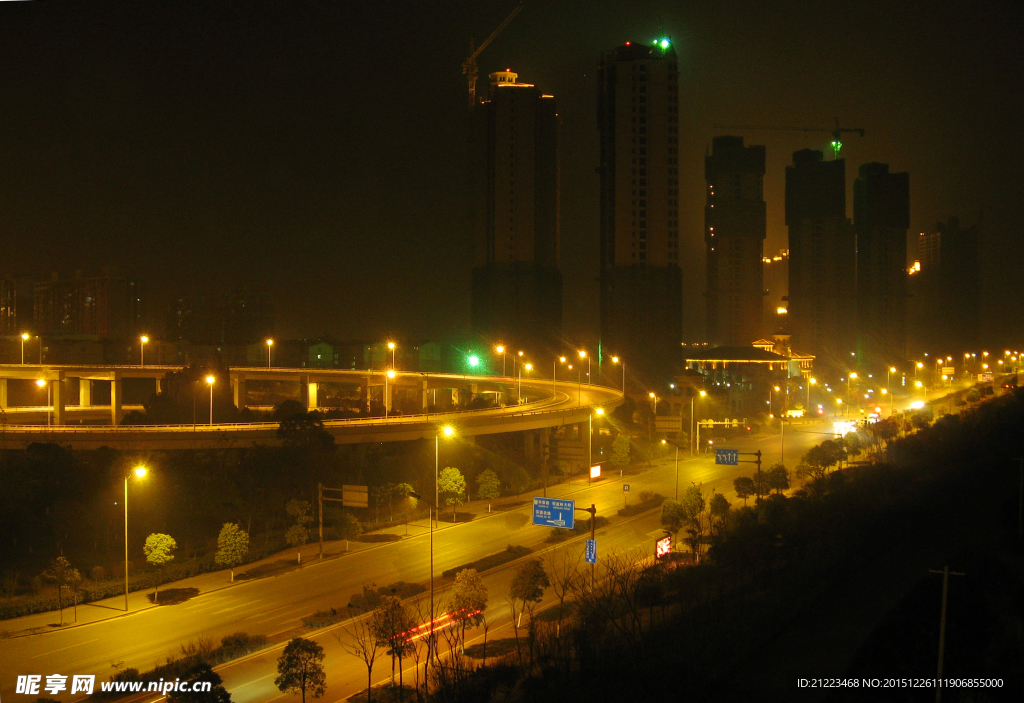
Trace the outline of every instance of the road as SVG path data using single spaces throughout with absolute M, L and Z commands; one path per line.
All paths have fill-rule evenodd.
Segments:
M 216 640 L 238 630 L 280 638 L 302 633 L 301 618 L 318 610 L 346 605 L 350 597 L 369 584 L 385 585 L 398 581 L 429 582 L 428 532 L 425 524 L 411 525 L 411 537 L 268 578 L 249 581 L 175 605 L 148 609 L 126 616 L 54 632 L 6 640 L 0 670 L 0 698 L 13 695 L 18 674 L 94 674 L 105 680 L 112 672 L 112 661 L 145 670 L 179 652 L 182 644 L 203 636 Z M 530 507 L 526 504 L 519 508 L 478 517 L 471 522 L 444 526 L 434 533 L 435 573 L 502 550 L 509 544 L 541 546 L 549 530 L 530 525 Z M 648 489 L 672 497 L 675 472 L 671 453 L 649 469 L 623 478 L 608 477 L 591 487 L 579 484 L 552 488 L 550 495 L 573 497 L 580 505 L 596 504 L 599 515 L 613 516 L 623 506 L 623 481 L 631 485 L 631 498 Z M 278 650 L 226 667 L 223 676 L 239 702 L 268 700 Z M 705 490 L 717 490 L 738 505 L 731 483 L 735 477 L 753 474 L 753 465 L 718 466 L 709 454 L 693 460 L 680 456 L 679 482 L 681 490 L 693 482 L 703 482 Z M 651 531 L 658 529 L 658 515 L 640 520 L 618 521 L 598 533 L 599 555 L 612 545 L 625 549 L 653 542 Z M 339 661 L 346 658 L 361 666 L 361 662 L 343 653 L 329 632 L 320 632 L 314 637 L 333 648 L 329 663 L 332 668 L 330 701 L 354 693 L 365 680 L 365 673 Z M 791 466 L 811 446 L 821 441 L 832 426 L 824 423 L 787 428 L 785 453 Z M 779 458 L 780 438 L 776 435 L 765 438 L 747 438 L 727 444 L 742 451 L 762 450 L 764 468 Z M 487 615 L 497 618 L 501 614 L 510 568 L 488 575 L 492 604 Z M 7 622 L 7 629 L 18 630 L 15 622 Z

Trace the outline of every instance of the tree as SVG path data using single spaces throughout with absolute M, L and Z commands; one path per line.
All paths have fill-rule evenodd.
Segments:
M 323 665 L 324 651 L 320 645 L 312 641 L 298 637 L 288 643 L 278 661 L 278 675 L 274 682 L 280 691 L 287 693 L 301 692 L 303 703 L 305 703 L 307 691 L 313 699 L 322 696 L 326 688 L 326 677 Z
M 661 525 L 675 537 L 684 525 L 686 517 L 683 505 L 680 501 L 672 500 L 665 500 L 662 505 Z
M 488 510 L 490 513 L 490 501 L 500 497 L 500 482 L 495 472 L 489 469 L 478 474 L 476 478 L 478 497 L 480 499 L 489 501 L 488 506 Z
M 714 492 L 709 502 L 710 513 L 712 521 L 711 528 L 720 538 L 723 535 L 728 523 L 731 507 L 729 501 L 720 493 Z
M 514 465 L 508 469 L 508 480 L 510 490 L 518 496 L 530 486 L 530 477 L 522 466 Z
M 318 411 L 311 411 L 281 419 L 277 433 L 283 444 L 288 447 L 301 448 L 324 452 L 334 451 L 335 445 L 334 437 L 324 427 L 322 417 Z
M 340 516 L 336 530 L 338 538 L 346 540 L 346 552 L 349 548 L 349 540 L 356 538 L 361 534 L 362 528 L 361 524 L 355 516 L 348 512 L 343 511 Z
M 744 506 L 746 506 L 747 499 L 755 494 L 755 487 L 753 479 L 750 477 L 740 477 L 735 479 L 734 480 L 734 488 L 739 498 L 741 498 L 744 502 Z
M 81 578 L 77 570 L 73 568 L 67 559 L 62 556 L 58 556 L 42 573 L 43 578 L 55 584 L 57 588 L 60 624 L 63 625 L 63 591 L 73 583 L 77 583 Z
M 521 664 L 522 655 L 519 645 L 518 633 L 523 612 L 537 603 L 542 599 L 545 589 L 551 586 L 547 574 L 540 559 L 533 559 L 522 563 L 516 570 L 510 588 L 508 602 L 510 606 L 517 648 Z
M 171 536 L 160 533 L 153 533 L 148 536 L 145 542 L 143 549 L 146 558 L 149 563 L 160 568 L 162 573 L 163 566 L 173 560 L 174 556 L 171 552 L 177 547 L 176 542 Z M 155 589 L 154 602 L 158 602 L 158 583 Z
M 613 441 L 612 446 L 611 464 L 615 466 L 622 467 L 627 466 L 630 462 L 630 439 L 624 434 L 620 433 Z
M 231 703 L 231 697 L 222 684 L 222 678 L 215 672 L 207 661 L 198 660 L 184 673 L 182 677 L 187 685 L 182 685 L 176 690 L 168 692 L 166 699 L 168 703 Z M 211 686 L 211 691 L 193 691 L 191 685 L 197 682 L 209 682 Z
M 709 526 L 710 516 L 705 514 L 707 504 L 702 491 L 702 484 L 692 484 L 684 493 L 680 501 L 684 517 L 684 525 L 686 525 L 689 536 L 687 540 L 698 563 L 700 562 L 705 535 Z
M 466 481 L 461 471 L 454 467 L 446 467 L 440 473 L 438 480 L 438 489 L 442 502 L 453 507 L 453 523 L 456 518 L 456 507 L 464 502 L 466 489 Z
M 472 568 L 460 571 L 457 575 L 451 591 L 451 610 L 460 622 L 463 642 L 464 642 L 466 625 L 476 626 L 482 623 L 484 616 L 483 612 L 487 606 L 488 594 L 487 589 L 477 570 Z
M 309 531 L 306 525 L 312 521 L 311 506 L 309 502 L 304 500 L 292 499 L 285 505 L 286 513 L 295 520 L 296 524 L 290 527 L 285 534 L 286 542 L 293 547 L 300 547 L 309 541 Z M 298 560 L 301 561 L 301 549 L 298 554 Z
M 215 555 L 215 562 L 219 565 L 228 567 L 230 571 L 230 581 L 234 581 L 234 567 L 243 563 L 247 555 L 249 547 L 249 535 L 235 523 L 225 523 L 218 537 L 218 550 Z
M 383 596 L 371 617 L 369 626 L 379 646 L 386 647 L 386 652 L 392 659 L 392 685 L 394 684 L 395 664 L 397 659 L 399 672 L 399 689 L 403 689 L 402 671 L 403 673 L 402 661 L 404 657 L 412 653 L 413 645 L 409 638 L 408 633 L 416 624 L 397 596 Z
M 584 461 L 576 459 L 562 459 L 558 461 L 559 469 L 563 476 L 568 476 L 571 483 L 572 477 L 582 472 L 586 469 L 586 464 Z
M 372 670 L 376 660 L 381 654 L 380 646 L 370 629 L 368 624 L 364 621 L 357 621 L 352 630 L 344 630 L 348 636 L 348 641 L 343 641 L 339 635 L 333 634 L 335 638 L 346 651 L 362 660 L 367 668 L 367 703 L 372 703 Z
M 767 488 L 774 490 L 778 494 L 785 490 L 789 489 L 790 485 L 789 472 L 785 465 L 780 462 L 776 462 L 766 471 L 766 478 Z

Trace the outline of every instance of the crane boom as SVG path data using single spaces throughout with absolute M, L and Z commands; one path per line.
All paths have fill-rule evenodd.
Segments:
M 480 46 L 475 48 L 471 39 L 470 46 L 470 54 L 462 65 L 462 71 L 467 77 L 469 99 L 469 108 L 472 109 L 476 102 L 476 85 L 478 77 L 478 71 L 477 58 L 480 54 L 516 16 L 523 8 L 521 1 L 505 19 Z
M 744 125 L 740 126 L 734 125 L 716 125 L 713 129 L 729 129 L 753 131 L 797 131 L 807 133 L 832 133 L 833 140 L 831 145 L 834 151 L 834 158 L 838 159 L 839 153 L 842 147 L 841 134 L 846 133 L 857 133 L 862 139 L 865 135 L 865 129 L 861 128 L 854 128 L 840 127 L 837 117 L 835 129 L 807 127 L 761 126 Z

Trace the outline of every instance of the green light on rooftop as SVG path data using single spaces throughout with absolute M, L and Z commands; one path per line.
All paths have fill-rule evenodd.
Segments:
M 660 45 L 662 49 L 666 49 L 670 47 L 670 42 L 667 38 L 660 41 Z
M 480 361 L 479 357 L 475 355 L 468 356 L 468 362 L 471 367 L 476 367 L 479 365 Z

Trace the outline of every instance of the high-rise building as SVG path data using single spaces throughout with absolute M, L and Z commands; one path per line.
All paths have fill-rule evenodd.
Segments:
M 909 226 L 909 173 L 890 173 L 888 164 L 868 163 L 860 167 L 854 190 L 854 226 L 857 238 L 856 286 L 857 304 L 858 360 L 861 364 L 875 362 L 889 363 L 906 359 L 907 247 L 906 237 Z
M 681 366 L 682 306 L 682 280 L 679 262 L 678 135 L 678 77 L 676 53 L 668 39 L 649 44 L 627 43 L 603 54 L 598 74 L 598 121 L 600 133 L 600 292 L 601 348 L 604 355 L 621 355 L 637 371 L 651 378 L 674 372 Z
M 918 268 L 910 278 L 914 312 L 910 325 L 918 351 L 966 351 L 976 349 L 980 343 L 979 324 L 980 312 L 979 301 L 980 285 L 977 226 L 962 228 L 957 217 L 950 217 L 948 221 L 938 223 L 934 232 L 921 233 L 917 239 Z
M 766 234 L 766 208 L 763 196 L 763 178 L 765 171 L 765 146 L 744 146 L 742 137 L 722 136 L 713 139 L 711 154 L 705 157 L 706 186 L 705 231 L 707 270 L 707 317 L 708 341 L 715 346 L 741 346 L 750 344 L 761 336 L 763 286 L 762 271 L 763 244 Z
M 855 278 L 856 242 L 852 226 L 846 215 L 845 159 L 825 161 L 821 151 L 806 149 L 793 153 L 793 165 L 786 168 L 786 207 L 785 214 L 790 246 L 788 309 L 789 326 L 796 344 L 819 357 L 820 361 L 848 364 L 855 347 L 854 333 L 856 316 Z
M 555 100 L 530 84 L 518 82 L 518 75 L 508 70 L 490 74 L 490 97 L 473 108 L 471 224 L 474 244 L 471 319 L 473 331 L 491 342 L 501 341 L 536 350 L 555 346 L 560 334 L 562 318 L 562 278 L 559 267 L 559 204 L 558 117 Z
M 85 276 L 78 270 L 72 279 L 61 279 L 58 273 L 52 274 L 50 280 L 35 283 L 33 293 L 34 327 L 37 334 L 49 336 L 82 336 L 106 338 L 125 338 L 140 332 L 141 300 L 137 282 L 119 275 L 111 268 L 105 267 L 99 276 Z
M 20 333 L 17 322 L 17 285 L 15 280 L 11 277 L 0 275 L 0 336 L 12 336 Z
M 763 258 L 762 274 L 764 290 L 762 312 L 762 337 L 766 337 L 777 332 L 782 327 L 788 330 L 789 249 L 782 249 L 770 256 L 766 254 Z

